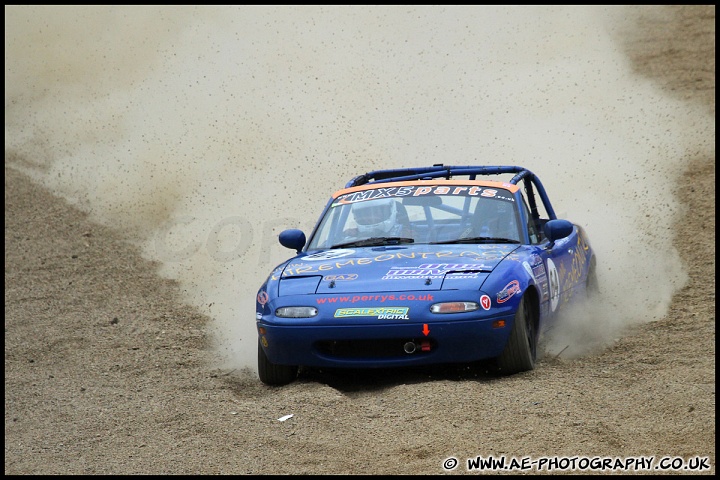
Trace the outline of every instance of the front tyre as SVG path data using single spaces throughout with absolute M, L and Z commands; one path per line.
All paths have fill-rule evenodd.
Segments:
M 521 300 L 515 315 L 513 327 L 505 349 L 502 354 L 498 357 L 497 362 L 502 372 L 508 374 L 513 374 L 534 369 L 536 360 L 537 342 L 536 325 L 534 315 L 534 310 L 528 296 L 526 294 Z
M 279 386 L 288 384 L 296 379 L 298 371 L 298 366 L 293 366 L 279 365 L 271 363 L 267 357 L 259 341 L 258 342 L 258 376 L 262 383 L 273 386 Z

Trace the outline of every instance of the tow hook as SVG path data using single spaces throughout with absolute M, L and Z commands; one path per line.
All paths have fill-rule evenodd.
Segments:
M 403 348 L 406 354 L 413 354 L 419 350 L 423 352 L 429 352 L 431 349 L 431 345 L 429 340 L 422 340 L 419 344 L 414 341 L 409 341 L 404 344 Z

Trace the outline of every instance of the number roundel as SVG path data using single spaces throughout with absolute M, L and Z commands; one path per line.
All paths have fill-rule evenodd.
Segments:
M 558 273 L 554 262 L 550 259 L 547 260 L 548 277 L 550 293 L 551 306 L 551 310 L 554 312 L 558 306 L 560 294 L 560 282 Z

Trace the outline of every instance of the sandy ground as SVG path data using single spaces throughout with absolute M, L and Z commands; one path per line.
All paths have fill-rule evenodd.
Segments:
M 267 388 L 249 373 L 208 368 L 214 354 L 208 340 L 208 319 L 179 300 L 177 283 L 157 277 L 156 267 L 112 230 L 90 222 L 86 216 L 7 166 L 14 158 L 5 157 L 5 474 L 417 474 L 466 473 L 466 460 L 480 456 L 533 457 L 669 457 L 688 462 L 705 456 L 706 473 L 715 474 L 715 158 L 694 158 L 687 167 L 687 177 L 676 186 L 689 213 L 676 227 L 676 244 L 690 273 L 690 283 L 677 294 L 665 319 L 634 327 L 603 352 L 578 359 L 544 358 L 535 371 L 504 378 L 453 369 L 335 375 L 304 371 L 297 382 L 283 388 Z M 715 111 L 715 6 L 668 7 L 665 18 L 641 18 L 626 48 L 638 71 L 656 80 L 668 93 Z M 444 462 L 452 456 L 460 461 L 456 469 L 443 470 Z M 689 470 L 655 470 L 643 473 L 693 473 Z M 282 423 L 277 419 L 290 413 L 293 417 Z

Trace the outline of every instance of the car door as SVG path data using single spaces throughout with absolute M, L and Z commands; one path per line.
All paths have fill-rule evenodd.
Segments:
M 582 249 L 582 245 L 579 228 L 575 227 L 570 235 L 551 244 L 544 236 L 541 226 L 546 220 L 539 222 L 533 220 L 524 192 L 521 196 L 521 204 L 526 222 L 529 243 L 538 247 L 536 251 L 544 268 L 539 268 L 540 261 L 534 261 L 531 267 L 541 293 L 541 299 L 543 312 L 552 316 L 573 296 L 575 289 L 579 284 L 582 276 L 581 267 L 583 263 L 579 257 L 578 247 Z M 543 214 L 548 215 L 544 210 Z

